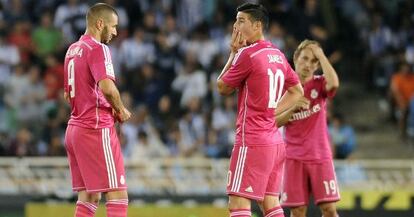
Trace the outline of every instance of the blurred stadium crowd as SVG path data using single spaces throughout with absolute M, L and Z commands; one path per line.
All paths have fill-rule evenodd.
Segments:
M 125 1 L 107 0 L 103 2 L 116 6 L 119 16 L 118 35 L 110 45 L 111 53 L 120 90 L 124 101 L 134 114 L 132 120 L 120 126 L 121 138 L 124 156 L 131 159 L 148 157 L 203 156 L 214 158 L 228 157 L 233 143 L 237 99 L 233 97 L 222 97 L 215 91 L 215 81 L 223 66 L 229 52 L 228 47 L 236 7 L 245 0 L 135 0 Z M 62 96 L 63 78 L 63 59 L 67 46 L 78 39 L 85 29 L 85 16 L 88 6 L 97 1 L 57 0 L 0 0 L 0 156 L 54 156 L 65 155 L 63 141 L 69 109 Z M 386 98 L 388 92 L 397 118 L 410 119 L 409 103 L 414 93 L 414 78 L 412 67 L 414 63 L 414 2 L 407 0 L 269 0 L 260 2 L 269 9 L 271 20 L 267 37 L 291 59 L 298 43 L 306 37 L 320 42 L 330 60 L 336 68 L 342 80 L 362 83 L 368 90 L 381 92 Z M 352 129 L 342 130 L 343 114 L 333 106 L 331 128 L 332 140 L 336 145 L 346 143 L 345 150 L 337 157 L 346 158 L 355 145 L 355 140 L 346 140 L 354 137 Z M 397 73 L 401 79 L 393 79 Z

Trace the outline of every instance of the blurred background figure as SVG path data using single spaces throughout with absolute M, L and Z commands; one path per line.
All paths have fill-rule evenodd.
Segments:
M 334 158 L 337 159 L 346 159 L 355 151 L 356 145 L 356 139 L 355 135 L 354 130 L 351 126 L 346 123 L 344 117 L 341 113 L 335 113 L 331 118 L 329 126 L 329 131 L 332 144 L 333 142 Z

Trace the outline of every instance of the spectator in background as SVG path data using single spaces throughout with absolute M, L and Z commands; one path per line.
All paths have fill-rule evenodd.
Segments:
M 154 125 L 157 130 L 158 130 L 160 135 L 160 138 L 166 145 L 168 141 L 168 134 L 169 132 L 177 122 L 176 113 L 177 115 L 176 107 L 172 106 L 171 98 L 167 95 L 163 95 L 159 100 L 158 102 L 158 106 L 157 110 L 153 113 L 152 113 L 154 121 Z
M 34 52 L 37 57 L 42 59 L 46 57 L 47 55 L 55 53 L 62 48 L 62 40 L 63 36 L 60 30 L 53 26 L 53 18 L 51 12 L 46 12 L 42 14 L 40 22 L 40 26 L 34 29 L 32 36 L 32 40 L 34 44 Z
M 147 133 L 144 131 L 138 131 L 137 134 L 137 142 L 134 146 L 132 152 L 131 158 L 130 158 L 132 161 L 141 159 L 166 157 L 169 153 L 166 147 L 157 139 L 154 140 L 154 137 L 149 137 Z
M 286 32 L 284 28 L 277 22 L 271 22 L 270 25 L 269 30 L 269 34 L 268 36 L 269 40 L 281 50 L 285 50 L 285 42 Z
M 12 0 L 10 1 L 1 1 L 4 3 L 5 9 L 4 18 L 7 23 L 12 26 L 17 22 L 22 21 L 29 21 L 30 19 L 29 15 L 25 9 L 25 1 L 21 0 Z
M 182 108 L 186 107 L 191 99 L 195 97 L 200 99 L 205 97 L 207 93 L 207 82 L 206 73 L 202 70 L 201 66 L 197 61 L 194 53 L 187 53 L 185 57 L 184 65 L 178 75 L 172 83 L 172 89 L 176 91 L 181 94 L 180 104 Z
M 40 133 L 37 131 L 41 130 L 37 126 L 44 123 L 45 119 L 45 107 L 46 91 L 41 79 L 40 74 L 40 70 L 39 66 L 35 65 L 31 65 L 31 67 L 29 68 L 27 76 L 28 82 L 23 89 L 23 95 L 21 99 L 21 104 L 17 108 L 17 115 L 19 121 L 22 125 L 27 127 L 34 133 Z
M 20 57 L 19 53 L 18 48 L 16 45 L 8 43 L 7 42 L 5 37 L 6 37 L 5 33 L 0 31 L 0 89 L 6 85 L 10 81 L 10 77 L 12 73 L 12 67 L 20 63 Z
M 412 139 L 414 139 L 414 98 L 411 98 L 410 105 L 409 114 L 408 125 L 407 129 L 408 127 L 408 132 L 407 132 L 409 137 Z
M 79 0 L 67 0 L 65 4 L 62 4 L 57 7 L 54 19 L 54 26 L 62 31 L 66 45 L 76 40 L 79 36 L 83 34 L 84 30 L 86 27 L 85 16 L 88 9 L 87 3 L 81 2 L 77 1 Z
M 170 85 L 174 79 L 176 75 L 175 70 L 175 66 L 179 60 L 177 54 L 176 47 L 168 43 L 168 39 L 166 33 L 160 32 L 156 37 L 156 54 L 155 67 L 159 72 L 159 78 L 163 87 L 165 92 L 170 92 Z
M 356 143 L 356 139 L 355 135 L 354 130 L 351 126 L 346 124 L 345 120 L 342 114 L 337 113 L 332 116 L 330 121 L 329 130 L 331 141 L 333 143 L 335 152 L 334 154 L 336 159 L 346 159 L 352 154 L 355 149 Z
M 14 67 L 14 71 L 7 83 L 6 87 L 5 85 L 4 101 L 7 109 L 14 113 L 14 114 L 19 113 L 18 111 L 23 105 L 25 95 L 27 92 L 27 87 L 29 84 L 29 77 L 28 77 L 26 72 L 24 71 L 26 70 L 22 65 L 18 65 Z M 17 122 L 17 117 L 15 117 L 16 119 L 12 122 Z
M 48 100 L 56 100 L 58 97 L 58 95 L 63 88 L 64 68 L 63 64 L 61 63 L 55 55 L 51 54 L 50 54 L 45 57 L 45 59 L 46 69 L 44 74 L 43 81 L 44 84 L 46 89 L 46 96 Z
M 235 131 L 234 124 L 236 121 L 236 109 L 237 105 L 233 96 L 224 97 L 223 105 L 217 106 L 213 109 L 212 116 L 212 128 L 216 133 L 216 143 L 219 144 L 219 155 L 222 157 L 229 157 L 231 153 L 232 145 L 235 141 L 233 135 Z
M 181 136 L 182 142 L 178 147 L 179 151 L 179 155 L 184 157 L 197 156 L 201 156 L 206 139 L 206 124 L 201 109 L 201 100 L 196 97 L 192 97 L 187 103 L 187 105 L 183 115 L 179 121 L 179 129 Z
M 118 14 L 119 19 L 118 23 L 119 22 L 118 26 L 119 30 L 120 33 L 128 28 L 129 22 L 129 20 L 127 12 L 124 6 L 120 4 L 118 0 L 104 0 L 104 2 L 108 4 L 113 6 L 116 10 Z
M 139 68 L 145 63 L 153 63 L 155 60 L 155 49 L 154 45 L 150 42 L 145 41 L 144 35 L 145 33 L 141 27 L 136 27 L 134 31 L 132 36 L 128 38 L 121 43 L 120 52 L 119 54 L 121 59 L 121 62 L 124 66 L 128 73 Z
M 154 111 L 157 107 L 158 101 L 162 95 L 164 91 L 164 86 L 162 85 L 162 81 L 160 81 L 159 76 L 153 65 L 146 62 L 141 68 L 139 74 L 135 74 L 131 79 L 133 79 L 134 83 L 137 88 L 138 92 L 135 96 L 138 101 L 145 104 L 149 109 L 150 111 Z
M 400 132 L 402 138 L 406 138 L 407 134 L 407 120 L 409 112 L 409 105 L 410 101 L 414 96 L 414 74 L 409 64 L 405 62 L 400 63 L 398 71 L 392 76 L 391 81 L 391 85 L 390 89 L 392 100 L 394 100 L 396 105 L 396 112 L 395 117 L 396 115 L 398 121 Z
M 31 24 L 27 21 L 18 21 L 13 25 L 12 30 L 8 36 L 8 43 L 13 44 L 18 47 L 21 62 L 25 64 L 29 64 L 30 63 L 30 59 L 33 52 L 33 44 L 30 32 L 30 26 Z
M 24 157 L 25 156 L 32 156 L 36 155 L 36 146 L 32 133 L 26 128 L 21 128 L 17 133 L 16 138 L 14 138 L 11 142 L 10 150 L 9 152 L 14 156 Z

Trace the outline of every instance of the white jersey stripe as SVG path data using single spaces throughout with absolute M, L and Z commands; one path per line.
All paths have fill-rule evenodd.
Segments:
M 244 147 L 244 151 L 242 161 L 243 159 L 241 166 L 242 166 L 241 169 L 239 182 L 237 187 L 236 192 L 239 192 L 240 190 L 242 180 L 243 176 L 244 169 L 246 157 L 247 155 L 247 151 L 248 147 L 246 147 L 248 146 Z
M 112 185 L 111 173 L 110 166 L 109 168 L 108 153 L 106 143 L 107 143 L 106 138 L 105 128 L 103 128 L 102 131 L 103 150 L 104 150 L 105 161 L 107 169 L 108 179 L 109 184 L 109 188 L 112 188 L 113 184 Z
M 247 147 L 240 147 L 240 149 L 237 161 L 235 176 L 233 180 L 232 186 L 231 190 L 234 192 L 238 192 L 240 188 L 241 183 L 243 176 L 243 171 L 246 155 L 247 151 Z
M 110 183 L 109 188 L 113 188 L 114 184 L 113 178 L 113 174 L 112 167 L 110 163 L 110 159 L 109 154 L 108 145 L 107 128 L 105 128 L 103 129 L 105 140 L 104 146 L 105 154 L 105 159 L 107 166 L 107 170 L 109 170 L 108 176 L 110 180 Z
M 112 63 L 112 60 L 109 48 L 108 46 L 104 45 L 104 52 L 106 52 L 106 55 L 107 59 L 106 59 L 108 63 Z
M 275 210 L 267 214 L 265 217 L 269 217 L 273 216 L 277 214 L 283 213 L 283 209 L 280 208 L 280 209 Z
M 85 42 L 84 41 L 80 41 L 80 43 L 84 45 L 90 50 L 92 50 L 92 47 Z
M 242 146 L 243 146 L 247 145 L 245 143 L 245 127 L 246 123 L 247 109 L 247 105 L 248 91 L 248 87 L 246 82 L 245 86 L 246 86 L 245 90 L 246 90 L 244 102 L 244 111 L 243 115 L 242 130 Z
M 232 212 L 230 215 L 230 217 L 243 216 L 251 216 L 251 211 L 239 211 L 237 212 Z
M 108 152 L 108 160 L 110 168 L 111 173 L 111 177 L 113 185 L 112 187 L 115 188 L 117 187 L 115 174 L 114 169 L 114 167 L 112 157 L 111 148 L 110 134 L 110 130 L 111 129 L 107 128 L 104 130 L 106 131 L 106 135 L 107 139 L 106 138 L 107 143 L 106 144 Z
M 233 179 L 232 184 L 231 191 L 235 191 L 236 187 L 235 188 L 236 184 L 238 178 L 240 167 L 242 152 L 242 146 L 239 151 L 236 164 L 236 168 L 235 170 Z
M 108 57 L 106 51 L 105 46 L 106 45 L 102 44 L 101 45 L 103 51 L 104 57 L 104 63 L 106 64 L 108 61 Z
M 96 120 L 95 129 L 97 129 L 99 125 L 99 108 L 98 110 L 99 106 L 99 97 L 98 90 L 98 86 L 96 83 L 95 87 L 96 101 L 96 106 L 95 110 L 96 116 Z
M 280 50 L 275 48 L 263 48 L 259 50 L 250 55 L 251 58 L 264 51 L 271 50 L 275 51 L 280 52 Z
M 117 176 L 116 171 L 113 155 L 111 146 L 110 137 L 110 133 L 109 128 L 107 128 L 108 144 L 109 155 L 110 159 L 109 158 L 110 162 L 111 167 L 112 165 L 113 176 L 114 184 L 114 188 L 118 188 Z

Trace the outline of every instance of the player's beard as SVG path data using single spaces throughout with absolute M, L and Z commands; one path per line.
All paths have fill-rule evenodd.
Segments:
M 104 28 L 101 34 L 101 42 L 105 44 L 108 44 L 110 42 L 111 38 L 111 34 L 109 32 L 107 27 L 104 27 Z

